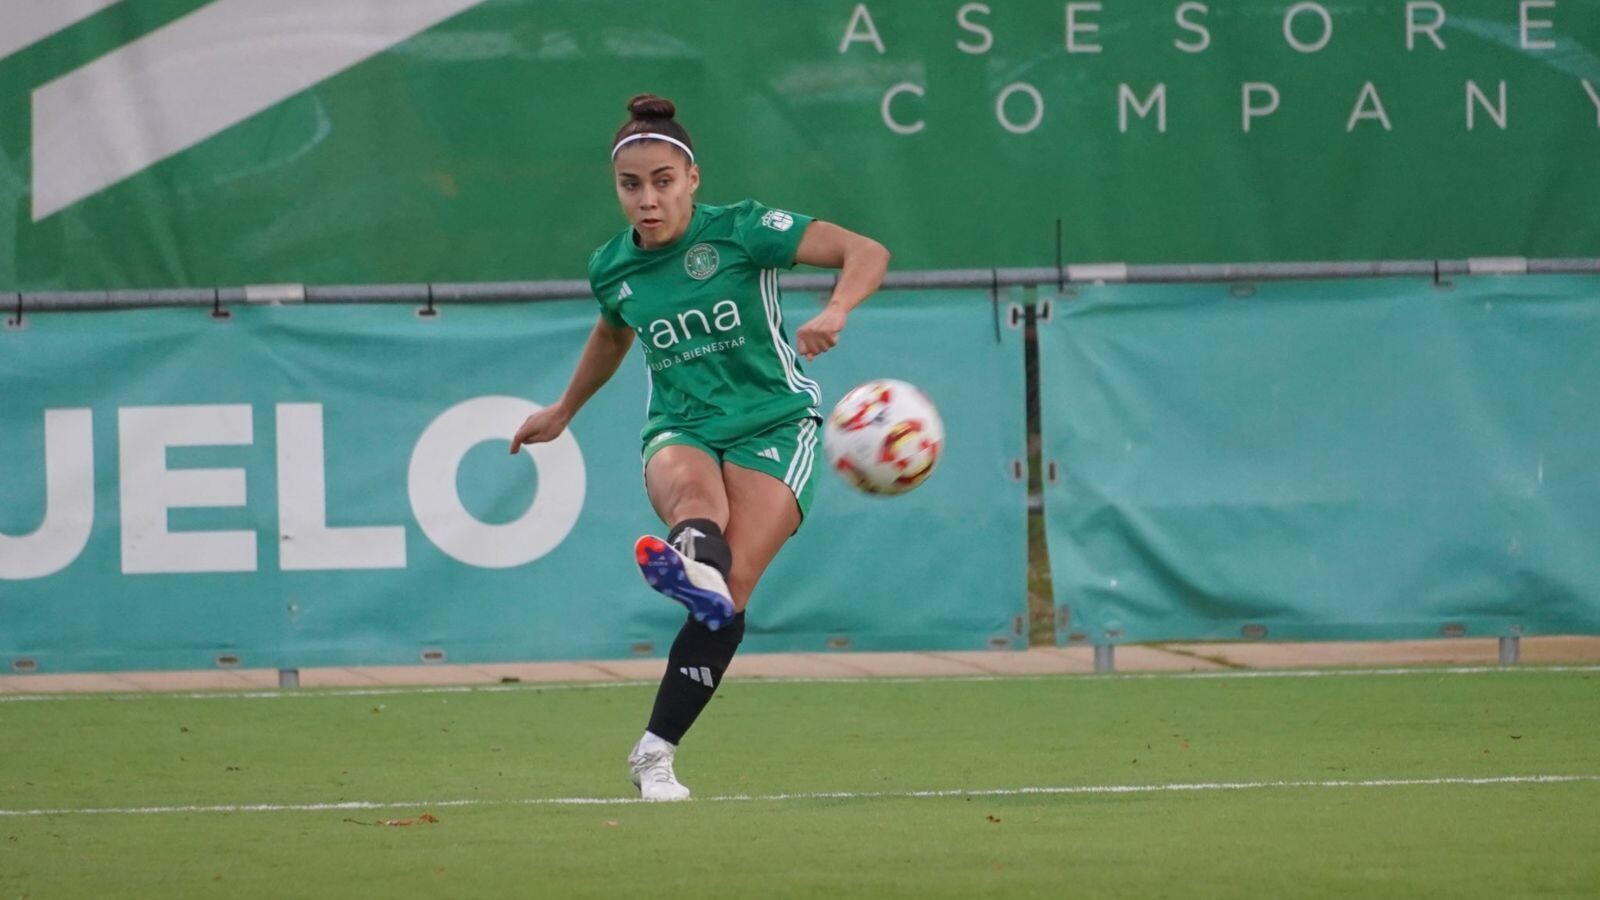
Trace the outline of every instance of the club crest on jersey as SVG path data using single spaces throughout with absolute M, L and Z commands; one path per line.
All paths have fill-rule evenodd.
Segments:
M 781 210 L 769 210 L 763 215 L 760 223 L 764 226 L 780 232 L 786 232 L 793 226 L 794 220 L 791 214 Z
M 704 280 L 712 276 L 717 270 L 719 263 L 719 256 L 715 248 L 709 244 L 702 243 L 692 246 L 684 255 L 684 267 L 689 276 L 697 280 Z

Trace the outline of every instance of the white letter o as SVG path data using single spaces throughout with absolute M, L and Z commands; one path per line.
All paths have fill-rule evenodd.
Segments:
M 1000 125 L 1012 134 L 1026 134 L 1037 128 L 1042 118 L 1044 103 L 1039 91 L 1031 85 L 1023 82 L 1017 82 L 1004 87 L 997 97 L 995 107 L 995 114 Z M 1035 108 L 1032 118 L 1025 124 L 1019 126 L 1009 121 L 1004 112 L 1005 103 L 1010 96 L 1018 92 L 1026 93 L 1033 101 Z
M 1285 14 L 1283 21 L 1283 31 L 1286 42 L 1294 49 L 1302 53 L 1314 53 L 1323 49 L 1331 39 L 1333 28 L 1332 18 L 1326 8 L 1317 3 L 1307 0 L 1291 7 Z M 1305 11 L 1315 11 L 1322 21 L 1323 29 L 1321 37 L 1311 44 L 1302 43 L 1294 34 L 1292 25 L 1296 16 Z
M 507 396 L 483 396 L 458 403 L 435 418 L 418 439 L 409 464 L 408 489 L 415 518 L 423 533 L 443 552 L 461 562 L 483 568 L 508 568 L 534 561 L 557 547 L 572 530 L 582 509 L 586 488 L 586 474 L 581 449 L 569 430 L 550 443 L 531 445 L 525 448 L 539 475 L 537 491 L 529 508 L 518 520 L 494 526 L 476 519 L 463 505 L 456 489 L 458 468 L 466 454 L 479 443 L 492 440 L 508 443 L 523 419 L 543 408 L 529 400 Z

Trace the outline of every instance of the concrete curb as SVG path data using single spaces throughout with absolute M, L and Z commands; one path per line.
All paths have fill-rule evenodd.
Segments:
M 1499 657 L 1495 639 L 1452 639 L 1408 642 L 1127 645 L 1116 648 L 1115 661 L 1118 672 L 1195 672 L 1234 669 L 1271 669 L 1453 665 L 1495 665 Z M 1023 651 L 796 654 L 746 654 L 736 658 L 727 676 L 736 679 L 770 679 L 1067 675 L 1093 672 L 1093 647 L 1036 647 Z M 300 686 L 341 688 L 539 683 L 656 682 L 665 667 L 662 659 L 628 659 L 585 662 L 554 662 L 301 669 Z M 173 692 L 277 689 L 278 672 L 268 669 L 163 672 L 70 673 L 0 676 L 0 694 Z M 1531 664 L 1600 664 L 1600 637 L 1531 637 L 1521 639 L 1521 660 Z

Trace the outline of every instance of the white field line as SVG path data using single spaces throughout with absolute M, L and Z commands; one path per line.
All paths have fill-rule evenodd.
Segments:
M 785 677 L 731 676 L 728 681 L 742 685 L 787 684 L 897 684 L 1069 681 L 1206 680 L 1399 676 L 1453 676 L 1498 673 L 1600 673 L 1600 665 L 1527 665 L 1510 667 L 1476 666 L 1350 669 L 1264 670 L 1226 670 L 1187 672 L 1140 672 L 1105 674 L 967 675 L 911 677 L 879 676 L 825 677 Z M 171 692 L 161 691 L 114 693 L 84 693 L 0 694 L 0 703 L 73 700 L 228 699 L 274 699 L 556 691 L 657 685 L 655 679 L 582 682 L 531 682 L 475 685 L 272 690 Z
M 1600 783 L 1600 775 L 1522 775 L 1487 777 L 1445 777 L 1421 779 L 1327 780 L 1104 785 L 899 791 L 863 791 L 803 792 L 760 795 L 720 795 L 697 798 L 700 803 L 755 802 L 778 802 L 812 800 L 913 799 L 946 798 L 1222 792 L 1273 789 L 1364 788 Z M 650 802 L 635 797 L 555 797 L 505 800 L 455 799 L 412 802 L 354 801 L 296 804 L 255 804 L 33 809 L 0 809 L 0 817 L 28 817 L 82 815 L 135 815 L 209 813 L 355 811 L 363 810 L 430 809 L 464 807 L 628 805 Z

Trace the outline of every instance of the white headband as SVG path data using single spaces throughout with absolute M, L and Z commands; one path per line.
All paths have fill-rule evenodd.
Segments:
M 632 142 L 642 140 L 659 140 L 672 144 L 685 152 L 693 165 L 694 155 L 692 150 L 684 143 L 670 136 L 658 133 L 645 132 L 631 135 L 618 142 L 614 148 L 611 157 L 614 161 L 617 154 L 623 147 Z

